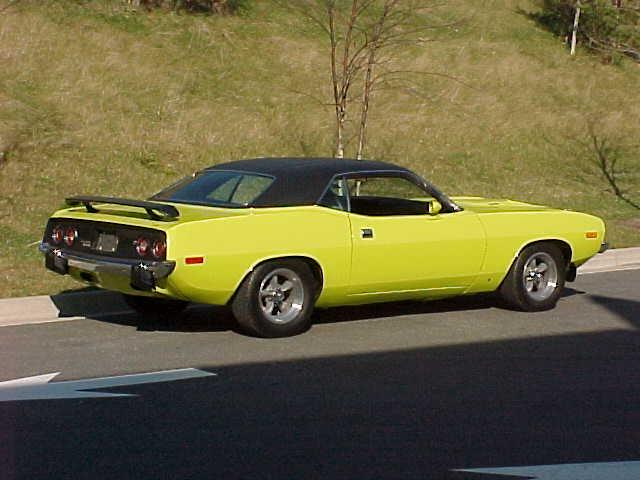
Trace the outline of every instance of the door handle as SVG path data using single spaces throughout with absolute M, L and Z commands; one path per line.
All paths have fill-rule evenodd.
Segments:
M 364 239 L 370 239 L 374 237 L 373 230 L 372 228 L 362 228 L 361 231 L 361 237 Z

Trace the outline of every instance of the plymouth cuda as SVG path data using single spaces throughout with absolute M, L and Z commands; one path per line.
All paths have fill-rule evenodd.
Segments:
M 566 281 L 575 280 L 576 269 L 604 247 L 605 226 L 599 218 L 587 214 L 506 200 L 464 196 L 451 198 L 414 173 L 402 167 L 377 161 L 312 158 L 263 158 L 222 163 L 196 172 L 143 201 L 108 197 L 78 196 L 65 199 L 68 207 L 53 214 L 48 221 L 40 247 L 48 269 L 98 287 L 123 293 L 130 305 L 140 312 L 173 315 L 191 302 L 230 306 L 240 326 L 256 336 L 275 337 L 297 334 L 310 327 L 313 308 L 407 300 L 438 299 L 456 295 L 497 291 L 507 305 L 518 310 L 539 311 L 554 308 Z

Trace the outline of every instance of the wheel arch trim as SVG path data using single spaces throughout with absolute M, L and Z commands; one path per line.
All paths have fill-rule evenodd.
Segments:
M 560 249 L 566 262 L 567 268 L 571 263 L 573 252 L 573 248 L 568 240 L 562 238 L 556 237 L 545 238 L 537 239 L 532 241 L 528 241 L 521 246 L 517 251 L 513 259 L 514 260 L 520 255 L 522 251 L 530 246 L 540 243 L 551 243 L 557 245 Z
M 571 267 L 572 261 L 573 249 L 569 241 L 565 239 L 557 237 L 545 237 L 532 240 L 528 240 L 525 242 L 517 249 L 504 273 L 503 277 L 500 282 L 500 286 L 503 283 L 514 264 L 522 252 L 524 250 L 530 246 L 543 243 L 551 243 L 556 245 L 559 247 L 566 262 L 565 266 L 567 269 Z
M 306 263 L 311 269 L 313 275 L 317 282 L 317 287 L 316 298 L 320 296 L 324 283 L 324 271 L 319 260 L 312 255 L 304 254 L 289 254 L 285 255 L 274 255 L 262 258 L 254 262 L 244 273 L 236 284 L 232 294 L 227 303 L 230 304 L 233 300 L 242 284 L 253 271 L 260 266 L 268 262 L 282 260 L 300 260 Z

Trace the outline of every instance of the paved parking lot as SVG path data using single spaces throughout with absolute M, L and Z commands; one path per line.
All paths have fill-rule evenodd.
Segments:
M 245 337 L 236 332 L 230 314 L 219 308 L 193 308 L 184 316 L 165 323 L 145 323 L 133 314 L 95 315 L 59 322 L 0 327 L 0 382 L 58 373 L 55 377 L 40 378 L 40 388 L 66 382 L 69 391 L 128 394 L 133 396 L 0 401 L 0 478 L 371 478 L 482 479 L 505 478 L 492 473 L 472 473 L 453 470 L 586 463 L 594 468 L 550 477 L 585 479 L 599 467 L 608 472 L 606 480 L 624 479 L 640 458 L 640 387 L 640 269 L 580 276 L 553 311 L 533 315 L 498 309 L 491 297 L 463 298 L 445 302 L 397 304 L 318 311 L 311 331 L 295 338 L 267 340 Z M 20 385 L 0 384 L 7 399 Z M 155 373 L 187 368 L 188 375 Z M 145 377 L 119 377 L 142 373 L 152 374 Z

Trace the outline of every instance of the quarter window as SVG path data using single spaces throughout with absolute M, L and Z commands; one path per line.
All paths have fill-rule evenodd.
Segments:
M 348 203 L 347 194 L 346 181 L 343 179 L 335 179 L 320 201 L 319 205 L 338 210 L 347 211 L 347 207 Z
M 152 199 L 183 203 L 217 206 L 244 207 L 249 205 L 272 184 L 273 178 L 262 175 L 249 173 L 211 170 L 202 172 L 186 179 L 156 194 Z

